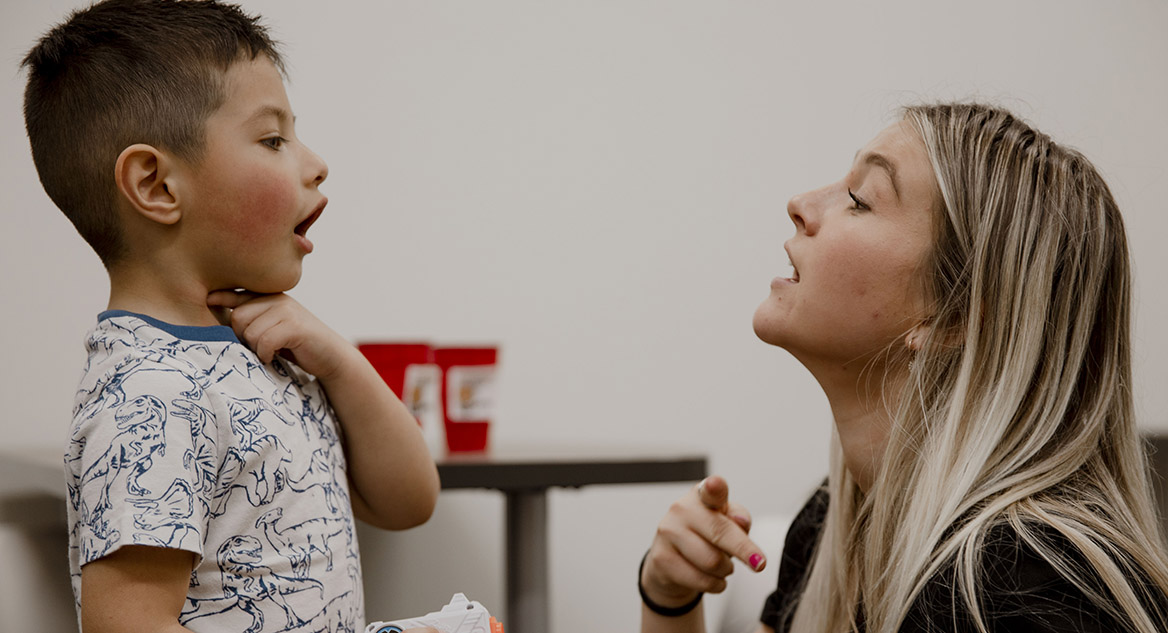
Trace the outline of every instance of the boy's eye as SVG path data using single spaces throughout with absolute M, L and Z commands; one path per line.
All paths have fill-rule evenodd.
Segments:
M 260 140 L 261 143 L 267 146 L 271 149 L 276 150 L 280 149 L 287 140 L 282 137 L 271 137 Z

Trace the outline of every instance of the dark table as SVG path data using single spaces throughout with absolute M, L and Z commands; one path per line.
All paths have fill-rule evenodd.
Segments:
M 615 447 L 598 448 L 533 446 L 495 449 L 482 453 L 449 455 L 437 461 L 443 489 L 485 488 L 503 491 L 506 501 L 506 589 L 507 613 L 506 630 L 510 633 L 545 633 L 549 630 L 547 514 L 547 490 L 553 487 L 578 487 L 597 484 L 626 484 L 696 481 L 707 476 L 707 457 L 691 452 Z

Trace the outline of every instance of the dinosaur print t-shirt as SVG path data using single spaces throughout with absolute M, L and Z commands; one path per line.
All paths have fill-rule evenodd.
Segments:
M 266 366 L 226 327 L 173 326 L 145 316 L 119 311 L 104 312 L 86 340 L 88 359 L 76 397 L 71 435 L 66 456 L 71 574 L 79 611 L 81 566 L 130 544 L 182 549 L 197 556 L 180 622 L 194 631 L 272 631 L 355 632 L 363 629 L 362 587 L 357 545 L 338 427 L 320 383 L 293 364 L 279 358 Z

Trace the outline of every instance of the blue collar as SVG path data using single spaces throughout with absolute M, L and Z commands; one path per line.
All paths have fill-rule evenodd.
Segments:
M 188 326 L 171 324 L 146 315 L 123 310 L 107 310 L 98 314 L 98 321 L 119 317 L 131 317 L 139 319 L 182 340 L 204 342 L 240 342 L 231 327 L 221 325 L 211 326 Z

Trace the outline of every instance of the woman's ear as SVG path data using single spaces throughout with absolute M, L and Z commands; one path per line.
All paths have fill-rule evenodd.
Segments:
M 120 194 L 134 211 L 146 218 L 157 223 L 169 225 L 176 223 L 181 217 L 178 197 L 171 182 L 174 159 L 168 154 L 148 144 L 135 144 L 125 148 L 119 155 L 115 167 L 115 182 Z
M 920 351 L 929 332 L 932 326 L 930 321 L 926 320 L 912 327 L 905 335 L 905 345 L 911 352 L 915 353 Z
M 930 318 L 922 321 L 913 327 L 905 334 L 904 341 L 905 346 L 913 353 L 919 352 L 929 336 L 939 337 L 939 342 L 943 347 L 955 349 L 960 348 L 963 344 L 964 330 L 958 326 L 948 326 L 939 334 L 932 331 L 939 326 L 934 319 Z

